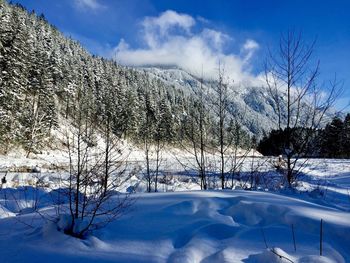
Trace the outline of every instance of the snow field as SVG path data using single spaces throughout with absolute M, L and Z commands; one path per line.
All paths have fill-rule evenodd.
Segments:
M 31 255 L 35 255 L 35 262 L 46 262 L 49 256 L 51 262 L 169 262 L 285 262 L 271 250 L 295 262 L 348 262 L 350 258 L 349 246 L 350 242 L 350 214 L 340 210 L 289 197 L 271 193 L 270 192 L 238 191 L 202 191 L 167 193 L 139 194 L 134 196 L 136 201 L 130 212 L 105 228 L 97 231 L 86 240 L 79 240 L 65 235 L 58 231 L 55 224 L 45 221 L 34 214 L 25 214 L 15 217 L 9 216 L 0 220 L 0 244 L 0 254 L 3 258 L 2 262 L 21 262 Z M 319 257 L 319 220 L 324 219 L 324 246 L 323 257 Z M 293 223 L 295 231 L 297 251 L 294 252 L 291 227 Z M 35 228 L 30 230 L 17 221 L 34 222 Z M 269 249 L 265 248 L 264 235 Z M 15 258 L 11 257 L 19 251 Z
M 58 223 L 47 220 L 34 211 L 38 210 L 42 215 L 51 215 L 55 218 L 57 198 L 61 179 L 65 178 L 66 174 L 42 169 L 40 174 L 10 172 L 7 176 L 9 182 L 7 187 L 15 187 L 0 190 L 0 262 L 177 262 L 183 263 L 236 262 L 261 263 L 290 262 L 350 262 L 350 197 L 349 193 L 350 181 L 350 160 L 328 160 L 314 159 L 309 161 L 303 171 L 308 174 L 300 177 L 300 184 L 296 191 L 283 190 L 273 187 L 259 191 L 228 190 L 222 191 L 197 191 L 199 187 L 195 180 L 196 171 L 189 169 L 185 170 L 170 153 L 166 157 L 162 171 L 170 180 L 159 183 L 159 191 L 169 193 L 143 193 L 146 188 L 142 175 L 141 153 L 133 154 L 133 164 L 140 165 L 140 170 L 119 188 L 121 192 L 133 191 L 134 204 L 126 214 L 106 227 L 96 231 L 86 239 L 82 240 L 67 236 L 59 230 Z M 261 175 L 268 179 L 277 175 L 270 171 L 271 167 L 269 162 L 263 162 Z M 37 189 L 27 183 L 33 176 L 51 186 Z M 0 160 L 0 166 L 5 168 L 17 161 L 21 157 L 2 158 Z M 242 167 L 242 175 L 249 175 L 252 158 L 247 158 Z M 321 218 L 323 222 L 323 256 L 319 256 L 320 226 Z M 39 164 L 43 157 L 22 162 L 34 167 Z M 296 251 L 294 250 L 292 225 L 294 229 L 296 244 Z M 49 155 L 42 163 L 55 158 Z M 186 156 L 181 160 L 190 162 L 190 158 Z M 18 180 L 18 185 L 9 184 Z

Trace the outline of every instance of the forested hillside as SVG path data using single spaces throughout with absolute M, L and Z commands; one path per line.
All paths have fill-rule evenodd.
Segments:
M 4 1 L 0 1 L 0 116 L 1 120 L 0 127 L 1 151 L 6 152 L 14 145 L 24 147 L 28 153 L 35 151 L 44 147 L 50 139 L 50 133 L 60 122 L 60 118 L 65 118 L 74 125 L 77 119 L 77 112 L 94 127 L 99 128 L 100 124 L 108 119 L 109 124 L 112 128 L 114 134 L 132 139 L 136 142 L 141 141 L 146 137 L 151 140 L 155 137 L 163 141 L 172 142 L 185 138 L 184 133 L 191 120 L 190 116 L 194 117 L 202 107 L 198 98 L 164 82 L 158 78 L 150 77 L 146 71 L 127 68 L 120 66 L 113 61 L 91 55 L 77 42 L 64 36 L 53 26 L 48 23 L 43 16 L 38 16 L 33 12 L 29 14 L 23 7 L 10 5 Z M 205 122 L 208 140 L 215 141 L 213 130 L 216 122 L 206 110 Z

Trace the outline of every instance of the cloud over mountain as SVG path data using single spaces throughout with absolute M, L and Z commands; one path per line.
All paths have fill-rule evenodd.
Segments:
M 236 82 L 243 82 L 256 83 L 257 79 L 250 71 L 250 62 L 253 55 L 259 47 L 258 43 L 252 39 L 247 39 L 241 46 L 237 54 L 224 52 L 225 46 L 228 45 L 233 38 L 225 33 L 207 27 L 203 27 L 202 21 L 189 15 L 176 12 L 177 11 L 168 10 L 155 17 L 145 17 L 141 23 L 139 33 L 142 40 L 142 46 L 137 48 L 132 47 L 122 38 L 113 52 L 113 57 L 121 64 L 133 66 L 153 65 L 157 66 L 164 65 L 175 65 L 184 69 L 195 75 L 201 75 L 202 69 L 205 78 L 217 78 L 219 63 L 224 67 L 227 75 Z

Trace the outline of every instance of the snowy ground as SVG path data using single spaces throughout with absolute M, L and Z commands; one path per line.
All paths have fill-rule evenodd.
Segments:
M 36 215 L 30 214 L 14 217 L 0 219 L 0 262 L 171 262 L 286 262 L 265 248 L 264 235 L 269 248 L 278 247 L 275 251 L 295 262 L 349 262 L 350 258 L 350 214 L 340 210 L 289 197 L 263 192 L 232 191 L 184 192 L 148 194 L 140 194 L 136 196 L 137 200 L 131 212 L 85 240 L 79 240 L 65 235 L 57 231 L 54 225 L 43 221 Z M 320 219 L 324 219 L 324 257 L 319 257 L 319 235 Z M 292 234 L 292 223 L 294 227 L 296 242 L 296 253 L 294 249 Z M 35 228 L 29 228 L 23 223 L 34 224 Z M 33 216 L 38 219 L 33 221 Z
M 174 177 L 170 184 L 163 184 L 161 190 L 178 192 L 147 194 L 143 193 L 134 194 L 135 203 L 127 214 L 84 240 L 75 239 L 59 232 L 54 224 L 45 220 L 30 209 L 35 202 L 22 188 L 6 190 L 12 194 L 4 196 L 4 190 L 0 190 L 0 262 L 170 262 L 204 262 L 325 262 L 350 262 L 350 160 L 324 160 L 316 159 L 310 161 L 305 168 L 298 191 L 274 190 L 262 188 L 258 191 L 229 190 L 225 191 L 196 191 L 200 186 L 185 177 L 192 178 L 189 170 L 181 172 L 182 166 L 175 163 L 168 165 L 167 171 Z M 19 157 L 0 157 L 0 168 L 4 169 L 15 165 L 42 166 L 46 161 L 42 157 L 30 160 Z M 46 213 L 55 212 L 47 196 L 50 194 L 47 189 L 40 192 L 43 201 L 38 207 Z M 47 170 L 41 174 L 48 183 L 55 184 L 55 172 Z M 321 218 L 323 222 L 323 256 L 319 257 L 320 225 Z M 124 188 L 137 185 L 140 192 L 144 187 L 135 175 Z M 32 174 L 12 172 L 7 176 L 21 178 L 24 183 Z M 252 160 L 248 158 L 245 165 L 248 172 Z M 293 242 L 292 227 L 294 227 L 296 250 Z M 270 177 L 272 172 L 263 174 Z

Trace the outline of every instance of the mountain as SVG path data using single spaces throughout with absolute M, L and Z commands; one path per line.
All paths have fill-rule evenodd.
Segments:
M 202 103 L 205 110 L 206 133 L 210 144 L 217 143 L 217 122 L 216 107 L 213 102 L 218 82 L 214 80 L 201 82 L 200 78 L 172 65 L 157 67 L 130 68 L 119 65 L 114 61 L 91 55 L 77 42 L 66 37 L 46 21 L 44 17 L 29 12 L 19 5 L 13 5 L 0 0 L 0 119 L 0 151 L 6 152 L 15 146 L 24 147 L 28 153 L 48 146 L 52 141 L 52 132 L 64 123 L 75 126 L 80 118 L 97 130 L 101 130 L 107 121 L 115 135 L 130 139 L 136 143 L 159 136 L 162 129 L 162 140 L 173 143 L 184 139 L 183 133 L 190 128 L 188 121 L 196 122 Z M 233 85 L 229 90 L 228 110 L 230 119 L 235 120 L 241 127 L 246 138 L 255 135 L 259 138 L 266 132 L 277 127 L 279 118 L 275 101 L 271 98 L 266 87 L 250 87 Z M 285 95 L 282 91 L 278 96 L 282 106 L 285 105 Z M 285 116 L 281 114 L 281 124 L 285 124 Z M 203 92 L 204 102 L 199 102 Z M 192 118 L 188 118 L 188 114 L 192 114 Z
M 229 89 L 230 95 L 230 116 L 239 120 L 241 125 L 251 134 L 257 135 L 259 137 L 265 132 L 267 132 L 274 128 L 278 127 L 278 116 L 276 112 L 276 106 L 269 93 L 266 87 L 250 87 L 234 86 Z M 167 87 L 171 88 L 175 88 L 182 91 L 189 96 L 198 96 L 201 85 L 201 80 L 197 77 L 179 68 L 173 67 L 144 67 L 146 68 L 141 68 L 155 78 L 164 82 Z M 203 80 L 202 85 L 207 94 L 206 101 L 210 103 L 214 88 L 218 85 L 218 81 L 213 81 Z M 279 99 L 283 100 L 285 94 L 281 94 Z M 282 123 L 285 123 L 285 119 L 282 119 Z

